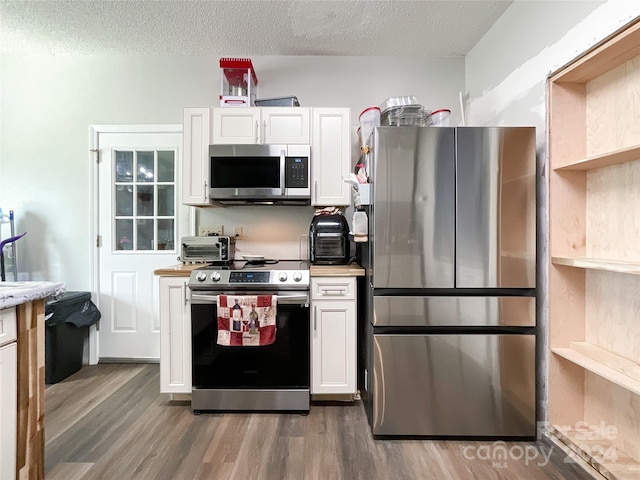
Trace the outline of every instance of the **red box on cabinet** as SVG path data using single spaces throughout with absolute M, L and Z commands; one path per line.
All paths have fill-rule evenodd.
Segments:
M 230 107 L 246 107 L 254 105 L 256 97 L 258 80 L 250 58 L 232 58 L 222 57 L 219 62 L 220 68 L 222 69 L 221 84 L 220 105 Z

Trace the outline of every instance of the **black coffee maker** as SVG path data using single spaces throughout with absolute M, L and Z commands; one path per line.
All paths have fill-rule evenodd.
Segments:
M 310 258 L 311 263 L 317 265 L 343 265 L 349 263 L 350 251 L 349 228 L 347 220 L 343 215 L 337 214 L 319 214 L 314 217 L 311 223 L 309 232 Z

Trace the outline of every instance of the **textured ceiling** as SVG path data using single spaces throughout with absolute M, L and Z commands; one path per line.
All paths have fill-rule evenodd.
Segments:
M 462 1 L 448 0 L 376 1 L 286 0 L 282 1 L 242 0 L 162 0 L 158 1 L 136 0 L 0 0 L 0 53 L 11 54 L 49 53 L 54 54 L 223 54 L 227 56 L 277 55 L 398 56 L 451 57 L 465 55 L 509 6 L 513 0 L 488 0 Z

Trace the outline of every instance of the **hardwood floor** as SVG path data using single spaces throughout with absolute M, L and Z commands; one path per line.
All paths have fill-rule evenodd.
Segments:
M 126 479 L 233 479 L 302 480 L 361 479 L 365 480 L 446 479 L 455 480 L 478 479 L 542 479 L 575 480 L 593 478 L 576 465 L 563 462 L 565 455 L 556 447 L 531 443 L 507 443 L 508 458 L 498 465 L 486 458 L 496 452 L 498 447 L 492 442 L 409 440 L 373 440 L 362 404 L 313 404 L 308 416 L 293 414 L 192 414 L 189 402 L 171 401 L 169 394 L 159 394 L 159 365 L 103 364 L 85 367 L 64 381 L 46 388 L 45 397 L 46 478 L 51 480 Z M 538 457 L 527 460 L 520 458 L 523 451 Z M 548 456 L 550 451 L 551 461 L 546 463 L 541 453 Z

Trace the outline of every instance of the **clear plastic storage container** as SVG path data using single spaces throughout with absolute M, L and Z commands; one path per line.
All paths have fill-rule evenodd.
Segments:
M 432 126 L 449 126 L 449 120 L 451 112 L 449 109 L 440 109 L 432 112 L 431 116 Z
M 360 130 L 360 146 L 362 147 L 368 144 L 369 138 L 373 132 L 374 128 L 380 125 L 381 112 L 379 107 L 375 106 L 369 106 L 359 114 Z

